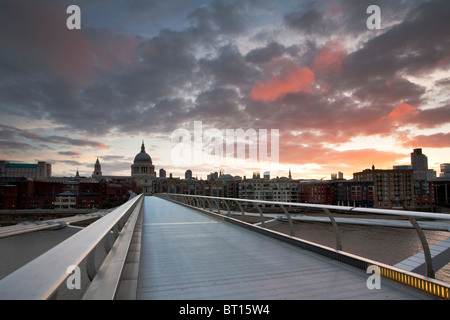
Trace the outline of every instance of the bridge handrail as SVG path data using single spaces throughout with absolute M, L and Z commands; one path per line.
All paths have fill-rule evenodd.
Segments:
M 101 251 L 106 256 L 132 212 L 138 206 L 142 205 L 143 195 L 139 195 L 131 199 L 102 218 L 91 224 L 56 246 L 7 276 L 0 281 L 0 300 L 18 299 L 23 300 L 41 300 L 58 298 L 58 289 L 66 290 L 64 281 L 72 274 L 67 269 L 71 266 L 77 266 L 84 272 L 82 276 L 87 277 L 92 281 L 101 262 L 95 251 Z M 89 283 L 85 282 L 81 290 L 70 290 L 76 291 L 79 299 Z
M 411 216 L 417 218 L 424 218 L 444 220 L 450 220 L 450 214 L 435 213 L 403 210 L 370 208 L 346 206 L 316 204 L 293 202 L 286 202 L 262 200 L 236 198 L 218 197 L 197 195 L 185 194 L 179 194 L 161 193 L 161 195 L 174 195 L 190 197 L 194 197 L 214 199 L 219 200 L 234 201 L 247 202 L 259 204 L 264 204 L 290 206 L 310 208 L 324 209 L 344 211 L 389 215 L 404 216 L 408 217 Z
M 244 202 L 251 203 L 255 203 L 262 219 L 261 224 L 264 228 L 264 216 L 258 204 L 267 204 L 280 206 L 287 218 L 289 223 L 290 236 L 295 236 L 293 222 L 290 214 L 286 207 L 287 206 L 311 208 L 321 209 L 327 216 L 332 224 L 336 239 L 336 250 L 342 250 L 342 245 L 341 236 L 338 225 L 333 215 L 330 210 L 336 210 L 361 213 L 368 213 L 386 215 L 390 215 L 407 217 L 417 234 L 422 245 L 426 267 L 427 277 L 435 278 L 435 272 L 432 263 L 431 252 L 426 238 L 419 224 L 417 223 L 416 218 L 422 218 L 442 220 L 450 220 L 450 214 L 445 214 L 411 211 L 395 210 L 391 210 L 372 208 L 366 208 L 345 206 L 327 205 L 314 204 L 291 202 L 285 202 L 249 199 L 218 197 L 197 195 L 161 193 L 155 195 L 163 197 L 174 197 L 185 202 L 190 202 L 184 199 L 192 198 L 203 199 L 213 199 L 216 203 L 218 213 L 220 213 L 219 205 L 217 200 L 224 202 L 228 210 L 228 214 L 230 214 L 230 209 L 226 201 L 232 201 L 237 203 L 243 215 L 244 211 L 240 203 Z M 212 206 L 208 200 L 210 211 L 212 211 Z M 207 209 L 202 199 L 203 208 Z

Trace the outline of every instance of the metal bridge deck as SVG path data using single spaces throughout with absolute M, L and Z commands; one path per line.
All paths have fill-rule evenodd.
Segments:
M 381 289 L 368 290 L 366 283 L 369 275 L 362 271 L 283 242 L 200 213 L 187 207 L 154 197 L 146 197 L 142 227 L 141 250 L 137 299 L 249 299 L 253 300 L 260 299 L 426 299 L 431 297 L 414 290 L 400 285 L 383 278 L 381 282 Z

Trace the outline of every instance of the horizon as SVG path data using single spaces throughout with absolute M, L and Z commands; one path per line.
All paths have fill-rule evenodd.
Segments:
M 237 175 L 229 173 L 225 173 L 223 169 L 218 170 L 217 172 L 215 169 L 208 171 L 207 175 L 215 173 L 220 173 L 224 175 L 230 174 L 233 178 L 234 177 L 238 176 L 242 178 L 247 177 L 253 177 L 253 173 L 259 173 L 262 178 L 265 172 L 269 172 L 270 179 L 288 177 L 290 172 L 292 176 L 292 180 L 332 180 L 331 176 L 334 174 L 343 173 L 339 171 L 335 172 L 331 172 L 328 177 L 314 178 L 294 177 L 290 169 L 289 170 L 286 175 L 281 175 L 273 176 L 271 172 L 266 170 L 262 171 L 255 170 L 249 174 Z M 380 168 L 373 165 L 376 170 L 391 170 L 395 166 L 409 166 L 413 167 L 411 163 L 407 164 L 403 164 L 393 165 L 389 167 Z M 53 175 L 53 165 L 52 163 L 52 177 L 64 178 L 68 178 L 76 175 L 76 173 L 79 172 L 78 168 L 73 175 L 66 176 L 62 175 Z M 107 172 L 104 173 L 102 168 L 102 174 L 105 176 L 131 176 L 131 172 L 128 174 L 113 174 L 115 173 L 110 174 Z M 181 174 L 173 176 L 175 178 L 179 178 L 183 179 L 184 174 L 188 170 L 193 170 L 186 168 Z M 202 176 L 198 177 L 198 174 L 192 173 L 193 178 L 200 180 L 205 180 L 208 178 Z M 80 178 L 89 178 L 92 176 L 92 172 L 85 175 L 80 173 Z M 6 160 L 12 163 L 22 163 L 26 164 L 30 163 L 25 161 L 20 161 Z M 373 168 L 371 166 L 357 171 L 352 172 L 354 173 L 361 172 L 365 170 L 370 170 Z M 158 168 L 155 165 L 155 172 L 157 177 L 159 178 L 159 169 L 166 169 L 162 168 Z M 436 172 L 436 176 L 439 177 L 440 169 L 436 170 L 430 167 L 429 170 L 433 170 Z M 353 179 L 353 173 L 351 178 L 347 177 L 346 178 L 344 174 L 344 179 Z M 166 171 L 167 177 L 172 173 Z M 100 158 L 96 158 L 99 160 L 100 164 L 102 163 Z M 131 162 L 130 164 L 130 172 L 131 170 Z M 41 159 L 40 161 L 47 162 Z M 420 147 L 415 149 L 421 149 Z M 180 170 L 184 170 L 181 167 Z
M 0 154 L 2 160 L 25 163 L 44 161 L 52 164 L 52 176 L 74 176 L 78 169 L 81 176 L 91 176 L 97 157 L 105 175 L 129 175 L 134 157 L 140 150 L 142 139 L 159 177 L 159 168 L 181 178 L 189 168 L 199 178 L 221 170 L 234 176 L 251 176 L 253 171 L 270 171 L 272 176 L 287 176 L 290 169 L 294 179 L 320 179 L 342 171 L 345 178 L 371 167 L 392 169 L 394 165 L 410 165 L 410 152 L 419 147 L 428 158 L 428 166 L 439 174 L 440 164 L 450 162 L 450 43 L 448 34 L 450 2 L 445 0 L 375 1 L 334 0 L 270 1 L 217 0 L 155 1 L 129 0 L 125 1 L 49 0 L 30 2 L 23 0 L 5 0 L 0 3 Z M 173 155 L 179 141 L 171 139 L 175 132 L 195 133 L 195 124 L 202 121 L 203 132 L 224 133 L 228 130 L 279 130 L 279 153 L 273 162 L 242 158 L 230 164 L 226 153 L 204 162 L 190 163 Z M 68 29 L 68 22 L 74 17 L 66 11 L 70 4 L 80 7 L 80 29 Z M 206 138 L 201 155 L 217 151 L 218 141 Z M 381 15 L 377 17 L 368 12 L 369 5 L 379 5 Z M 198 156 L 194 138 L 190 156 Z M 379 27 L 370 27 L 374 17 L 380 21 Z

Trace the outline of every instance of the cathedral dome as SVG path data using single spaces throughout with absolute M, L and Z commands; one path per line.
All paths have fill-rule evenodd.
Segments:
M 152 162 L 151 158 L 147 153 L 143 152 L 142 152 L 138 154 L 137 154 L 134 159 L 134 162 Z
M 152 163 L 152 161 L 150 155 L 145 152 L 145 148 L 144 143 L 143 141 L 141 148 L 141 152 L 136 155 L 134 159 L 134 162 L 148 162 Z

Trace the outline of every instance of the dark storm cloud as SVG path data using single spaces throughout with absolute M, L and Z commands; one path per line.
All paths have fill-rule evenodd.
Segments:
M 197 97 L 195 109 L 191 112 L 192 119 L 205 119 L 210 123 L 214 123 L 216 127 L 221 127 L 230 123 L 228 119 L 229 115 L 240 114 L 239 109 L 240 100 L 238 94 L 235 89 L 218 87 L 207 91 L 203 92 Z M 240 119 L 236 119 L 234 123 L 239 123 Z M 209 115 L 206 117 L 203 115 Z M 247 122 L 250 119 L 246 119 Z
M 269 62 L 275 58 L 279 57 L 283 55 L 285 51 L 285 47 L 277 42 L 273 41 L 266 46 L 254 49 L 247 54 L 245 58 L 249 62 L 257 64 L 263 64 Z
M 205 29 L 210 29 L 217 34 L 226 35 L 239 34 L 247 30 L 247 29 L 255 19 L 255 15 L 263 14 L 264 15 L 269 15 L 274 5 L 271 1 L 261 0 L 239 1 L 232 1 L 216 0 L 210 2 L 209 5 L 201 6 L 190 13 L 188 17 L 198 25 Z
M 199 63 L 203 73 L 211 75 L 214 79 L 217 86 L 230 85 L 238 87 L 247 87 L 253 84 L 255 78 L 259 73 L 252 65 L 248 64 L 235 45 L 227 45 L 218 49 L 217 56 L 213 59 L 201 59 Z
M 380 78 L 375 78 L 370 81 L 370 86 L 361 86 L 354 91 L 353 96 L 360 101 L 380 104 L 395 105 L 403 101 L 404 102 L 414 105 L 420 105 L 422 95 L 427 91 L 424 88 L 405 79 L 399 78 L 391 80 L 387 80 Z
M 344 76 L 350 79 L 355 79 L 381 77 L 388 80 L 394 78 L 400 71 L 414 74 L 431 71 L 437 68 L 444 68 L 450 61 L 449 57 L 450 47 L 450 21 L 447 16 L 450 11 L 450 1 L 430 1 L 421 4 L 407 15 L 402 23 L 397 24 L 384 33 L 370 40 L 359 50 L 350 55 L 345 61 Z
M 0 139 L 9 141 L 3 145 L 7 145 L 11 147 L 16 144 L 21 148 L 25 148 L 28 144 L 21 143 L 24 139 L 29 140 L 35 142 L 39 142 L 59 144 L 65 145 L 85 147 L 96 148 L 102 148 L 100 149 L 108 148 L 108 145 L 104 143 L 87 139 L 76 139 L 68 137 L 52 135 L 48 136 L 41 135 L 30 131 L 17 128 L 0 124 Z
M 24 116 L 48 119 L 72 128 L 77 131 L 104 134 L 115 128 L 130 132 L 149 130 L 159 131 L 169 129 L 177 125 L 188 102 L 182 97 L 184 93 L 197 89 L 198 81 L 209 73 L 213 74 L 219 84 L 233 83 L 233 77 L 240 77 L 251 69 L 240 55 L 233 55 L 232 50 L 222 50 L 222 54 L 215 63 L 204 62 L 204 74 L 197 73 L 198 63 L 195 57 L 195 52 L 212 33 L 236 33 L 244 30 L 248 20 L 249 6 L 240 2 L 225 3 L 217 1 L 208 6 L 197 9 L 191 14 L 191 19 L 200 19 L 199 12 L 205 9 L 207 13 L 202 24 L 198 24 L 181 31 L 163 29 L 155 36 L 149 39 L 138 39 L 128 35 L 113 36 L 110 32 L 89 28 L 79 32 L 72 47 L 83 53 L 81 57 L 75 57 L 75 62 L 83 62 L 82 68 L 67 69 L 66 74 L 60 65 L 54 65 L 54 61 L 63 59 L 66 45 L 59 46 L 52 42 L 51 36 L 45 43 L 25 42 L 18 50 L 23 53 L 37 46 L 38 52 L 51 53 L 50 60 L 43 59 L 46 65 L 38 65 L 35 73 L 22 76 L 13 69 L 8 71 L 12 78 L 5 72 L 0 90 L 3 98 L 1 109 Z M 55 26 L 56 21 L 62 21 L 64 14 L 58 15 L 50 3 L 43 2 L 55 13 L 45 19 L 41 18 L 44 25 Z M 16 57 L 15 65 L 34 66 L 35 58 L 24 55 Z M 113 49 L 111 53 L 117 55 L 117 49 L 121 53 L 118 60 L 104 61 L 102 54 L 105 47 Z M 9 62 L 15 55 L 9 54 L 0 56 L 6 62 L 2 65 L 12 66 Z M 132 8 L 146 6 L 143 2 L 133 1 Z M 115 44 L 120 40 L 125 46 L 131 45 L 129 51 Z M 73 78 L 79 71 L 86 79 Z M 43 38 L 38 27 L 33 32 Z M 90 57 L 100 58 L 100 69 L 96 60 Z M 171 112 L 170 107 L 175 105 L 178 109 Z M 59 35 L 55 34 L 53 40 L 60 39 Z M 36 14 L 46 11 L 42 7 Z M 6 34 L 9 28 L 2 28 Z M 73 83 L 74 79 L 82 83 Z M 22 83 L 21 89 L 16 83 Z M 67 41 L 70 48 L 72 41 Z
M 331 34 L 335 36 L 358 36 L 373 33 L 373 31 L 367 29 L 366 23 L 369 16 L 366 9 L 371 5 L 376 5 L 380 7 L 382 19 L 382 29 L 387 28 L 392 24 L 404 20 L 409 11 L 424 0 L 395 1 L 387 0 L 340 0 L 318 1 L 311 0 L 309 1 L 303 1 L 298 4 L 298 9 L 287 13 L 284 17 L 284 23 L 290 28 L 308 35 L 321 36 L 328 36 Z

